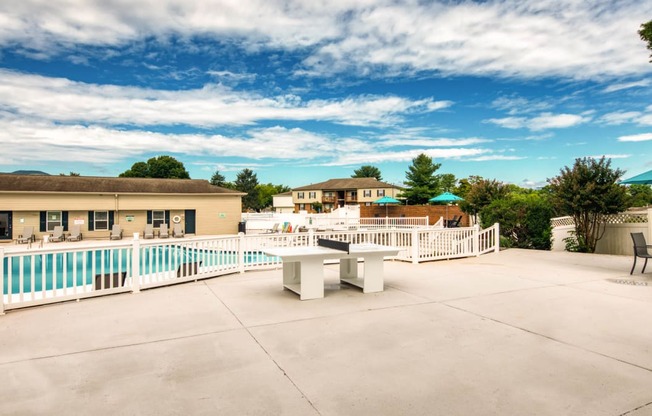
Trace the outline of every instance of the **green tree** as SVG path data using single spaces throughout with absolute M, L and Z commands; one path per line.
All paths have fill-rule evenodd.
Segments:
M 510 247 L 549 250 L 551 246 L 552 227 L 550 220 L 553 215 L 553 209 L 548 197 L 537 192 L 521 192 L 517 190 L 503 198 L 494 200 L 480 211 L 481 222 L 483 227 L 488 227 L 496 223 L 500 223 L 500 232 Z
M 439 181 L 440 187 L 442 192 L 448 192 L 455 193 L 455 186 L 457 182 L 455 175 L 451 174 L 442 174 L 440 175 L 439 176 Z
M 80 174 L 76 172 L 70 171 L 68 175 L 64 174 L 66 173 L 61 173 L 58 175 L 63 176 L 73 176 L 77 177 L 81 176 Z
M 248 194 L 242 197 L 242 206 L 243 210 L 260 210 L 260 205 L 257 175 L 252 170 L 245 168 L 237 174 L 235 182 L 234 182 L 236 191 L 237 190 Z
M 652 20 L 645 23 L 641 24 L 641 28 L 638 32 L 640 36 L 641 40 L 647 42 L 647 49 L 652 51 Z M 650 55 L 650 62 L 652 62 L 652 55 Z
M 261 184 L 257 185 L 259 204 L 260 209 L 264 209 L 273 205 L 273 196 L 282 193 L 286 192 L 291 191 L 290 187 L 283 185 L 275 185 L 271 183 Z
M 354 174 L 350 177 L 355 178 L 375 178 L 379 181 L 382 181 L 381 171 L 377 167 L 369 165 L 363 165 L 358 169 L 354 170 Z
M 431 157 L 421 154 L 412 160 L 412 164 L 406 172 L 407 180 L 403 183 L 407 186 L 400 196 L 407 199 L 407 203 L 412 205 L 421 204 L 427 204 L 429 199 L 440 193 L 439 177 L 434 173 L 440 168 L 441 164 L 434 164 Z
M 630 198 L 628 205 L 632 207 L 644 207 L 652 204 L 652 188 L 650 185 L 640 184 L 632 184 L 627 188 L 628 194 Z
M 210 180 L 210 182 L 212 185 L 221 187 L 225 187 L 227 183 L 226 179 L 224 175 L 220 174 L 219 170 L 216 170 L 212 176 Z
M 611 169 L 611 160 L 603 157 L 598 160 L 591 158 L 577 158 L 572 168 L 565 167 L 560 170 L 560 175 L 548 180 L 553 198 L 553 203 L 557 204 L 562 213 L 573 217 L 575 226 L 574 245 L 577 251 L 594 253 L 598 241 L 602 238 L 605 228 L 603 224 L 605 215 L 613 214 L 623 211 L 626 207 L 627 197 L 625 187 L 617 183 L 618 179 L 625 173 L 621 169 Z
M 469 186 L 463 196 L 464 200 L 459 204 L 461 210 L 467 214 L 476 216 L 485 207 L 489 205 L 495 200 L 505 198 L 508 193 L 509 188 L 504 184 L 496 180 L 491 180 L 485 179 L 479 176 L 474 176 L 469 178 L 468 182 Z
M 190 176 L 182 163 L 173 157 L 165 155 L 151 158 L 146 162 L 135 162 L 130 169 L 120 174 L 119 177 L 130 177 L 153 178 L 182 179 L 190 179 Z

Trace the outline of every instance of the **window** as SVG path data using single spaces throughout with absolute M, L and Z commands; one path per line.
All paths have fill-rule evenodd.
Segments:
M 306 205 L 304 204 L 299 204 L 299 210 L 304 210 L 306 209 Z
M 108 211 L 94 211 L 94 230 L 109 230 L 109 218 Z
M 154 228 L 160 227 L 161 224 L 165 223 L 165 211 L 163 210 L 153 210 L 152 213 L 152 224 Z
M 62 222 L 62 212 L 60 211 L 47 211 L 47 226 L 46 230 L 49 231 L 53 231 L 56 226 L 60 226 L 63 225 Z
M 304 199 L 304 192 L 298 192 L 297 194 L 297 198 L 300 199 Z
M 377 190 L 377 196 L 381 197 L 384 196 L 385 196 L 385 190 Z
M 370 190 L 364 190 L 363 192 L 363 196 L 366 197 L 371 197 L 372 193 L 372 191 Z
M 309 199 L 316 199 L 316 192 L 309 192 Z

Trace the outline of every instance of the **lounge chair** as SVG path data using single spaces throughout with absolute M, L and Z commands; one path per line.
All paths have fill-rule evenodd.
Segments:
M 652 246 L 652 245 L 647 245 L 644 234 L 639 232 L 640 233 L 630 233 L 633 241 L 634 257 L 634 262 L 631 270 L 629 275 L 633 274 L 636 264 L 637 257 L 644 258 L 645 262 L 641 273 L 644 273 L 647 263 L 648 259 L 652 258 L 652 254 L 648 253 L 648 248 Z
M 110 240 L 114 240 L 114 239 L 118 240 L 122 239 L 122 232 L 121 228 L 119 224 L 114 224 L 110 233 L 110 237 L 109 235 Z
M 66 238 L 66 241 L 80 241 L 82 240 L 81 227 L 80 225 L 73 225 L 71 229 L 70 235 Z
M 184 263 L 178 266 L 177 271 L 177 278 L 191 276 L 198 274 L 198 268 L 202 265 L 202 261 L 197 262 L 192 262 Z
M 109 289 L 120 287 L 124 286 L 125 281 L 127 272 L 114 272 L 116 273 L 99 274 L 95 275 L 94 282 L 94 290 Z
M 19 235 L 17 239 L 16 238 L 16 243 L 26 243 L 35 241 L 34 228 L 33 226 L 25 226 L 23 230 L 23 234 Z
M 161 225 L 160 223 L 159 237 L 162 238 L 167 238 L 169 237 L 169 233 L 167 224 L 163 223 Z
M 49 238 L 50 243 L 51 242 L 60 242 L 65 240 L 64 230 L 63 226 L 55 226 L 52 234 Z
M 143 238 L 146 239 L 153 239 L 154 237 L 154 232 L 153 225 L 151 224 L 146 224 L 145 229 L 143 234 Z
M 280 225 L 279 223 L 275 223 L 271 229 L 266 230 L 266 233 L 277 233 Z
M 178 238 L 184 237 L 184 232 L 181 226 L 181 224 L 174 224 L 173 233 L 173 237 Z

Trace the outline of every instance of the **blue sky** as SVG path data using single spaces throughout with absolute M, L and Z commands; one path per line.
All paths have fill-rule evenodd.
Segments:
M 252 168 L 261 183 L 283 184 L 294 187 L 350 175 L 363 164 L 378 166 L 387 182 L 401 184 L 412 159 L 423 152 L 442 165 L 438 173 L 451 173 L 460 178 L 477 175 L 527 187 L 539 187 L 578 157 L 606 155 L 630 177 L 652 168 L 652 67 L 646 47 L 637 34 L 640 24 L 652 18 L 652 0 L 398 1 L 394 0 L 326 1 L 213 1 L 167 0 L 93 1 L 23 0 L 0 3 L 0 172 L 32 168 L 54 174 L 73 171 L 92 176 L 116 176 L 137 162 L 159 155 L 171 155 L 183 162 L 193 178 L 209 178 L 217 169 L 231 181 L 242 168 Z

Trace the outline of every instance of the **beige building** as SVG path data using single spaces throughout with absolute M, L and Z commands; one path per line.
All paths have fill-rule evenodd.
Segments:
M 296 212 L 302 211 L 315 212 L 312 205 L 317 202 L 322 204 L 322 212 L 329 212 L 336 208 L 348 205 L 370 205 L 375 201 L 385 196 L 396 198 L 402 189 L 397 186 L 379 181 L 374 178 L 346 178 L 342 179 L 331 179 L 327 181 L 300 187 L 292 189 L 292 199 L 294 206 Z
M 244 193 L 214 186 L 205 180 L 55 176 L 0 174 L 0 241 L 11 241 L 24 232 L 24 227 L 33 226 L 37 240 L 51 233 L 55 226 L 62 226 L 68 232 L 72 225 L 80 225 L 84 239 L 108 238 L 113 224 L 119 224 L 125 236 L 138 232 L 142 234 L 146 224 L 152 224 L 156 229 L 162 223 L 167 223 L 171 229 L 175 223 L 181 224 L 185 233 L 198 235 L 237 234 L 241 215 L 241 199 Z

